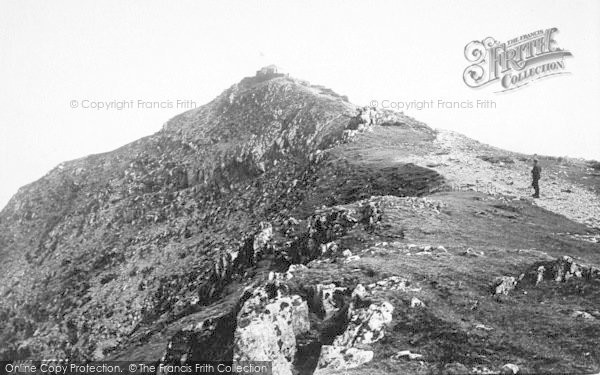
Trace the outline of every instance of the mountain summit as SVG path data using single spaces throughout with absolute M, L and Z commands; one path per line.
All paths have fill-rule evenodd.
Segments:
M 579 200 L 598 199 L 599 176 L 594 164 L 569 159 L 543 158 L 542 201 L 527 199 L 528 156 L 495 149 L 456 134 L 436 131 L 402 113 L 357 106 L 330 89 L 301 81 L 268 66 L 227 89 L 210 103 L 174 117 L 157 133 L 113 151 L 63 163 L 37 181 L 20 189 L 0 214 L 0 272 L 1 359 L 67 358 L 79 361 L 109 359 L 160 361 L 173 364 L 188 360 L 269 360 L 277 374 L 349 371 L 376 373 L 500 369 L 507 363 L 537 371 L 598 371 L 600 353 L 594 339 L 599 332 L 598 204 L 576 210 Z

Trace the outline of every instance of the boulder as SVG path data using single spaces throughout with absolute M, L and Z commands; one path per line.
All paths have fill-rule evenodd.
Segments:
M 509 364 L 505 364 L 501 369 L 501 374 L 512 374 L 510 375 L 518 374 L 519 370 L 519 368 L 518 366 L 514 364 L 508 363 Z
M 539 283 L 543 281 L 544 277 L 545 267 L 543 266 L 539 266 L 537 270 L 536 281 L 535 285 L 537 286 Z
M 500 277 L 495 280 L 494 289 L 494 294 L 497 295 L 501 294 L 506 295 L 516 287 L 517 283 L 516 279 L 513 277 L 507 276 L 503 276 L 501 277 Z
M 479 257 L 484 255 L 483 252 L 478 252 L 474 250 L 471 248 L 466 248 L 468 249 L 461 253 L 461 255 L 471 257 Z
M 423 308 L 427 306 L 422 302 L 422 301 L 415 297 L 413 297 L 410 302 L 410 307 L 413 308 Z
M 263 286 L 255 290 L 249 298 L 245 301 L 237 316 L 237 325 L 234 335 L 234 346 L 233 361 L 273 361 L 273 374 L 292 374 L 292 362 L 297 349 L 295 335 L 309 330 L 308 315 L 308 308 L 305 302 L 298 296 L 271 296 Z
M 578 319 L 590 320 L 594 320 L 595 318 L 593 315 L 587 312 L 583 311 L 575 310 L 571 315 L 571 317 Z

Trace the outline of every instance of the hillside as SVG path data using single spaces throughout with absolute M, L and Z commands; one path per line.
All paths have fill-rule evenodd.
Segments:
M 542 199 L 532 200 L 529 185 L 530 156 L 497 149 L 450 132 L 438 131 L 400 113 L 356 106 L 331 90 L 283 75 L 244 78 L 209 103 L 171 119 L 161 131 L 111 152 L 63 163 L 36 182 L 21 188 L 0 214 L 0 322 L 0 360 L 62 358 L 81 361 L 114 359 L 177 362 L 188 360 L 271 360 L 277 374 L 493 373 L 519 367 L 519 373 L 560 372 L 583 373 L 600 372 L 600 244 L 600 172 L 595 164 L 581 160 L 540 157 Z

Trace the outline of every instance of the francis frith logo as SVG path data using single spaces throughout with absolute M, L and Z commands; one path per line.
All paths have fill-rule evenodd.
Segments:
M 471 64 L 465 70 L 463 74 L 463 80 L 469 87 L 478 88 L 491 84 L 498 83 L 501 88 L 496 92 L 501 92 L 520 88 L 532 82 L 546 77 L 568 73 L 565 66 L 565 58 L 573 55 L 569 51 L 559 48 L 555 38 L 558 28 L 550 28 L 543 30 L 538 30 L 512 39 L 502 43 L 491 37 L 486 38 L 480 41 L 473 41 L 466 45 L 464 52 L 466 58 Z

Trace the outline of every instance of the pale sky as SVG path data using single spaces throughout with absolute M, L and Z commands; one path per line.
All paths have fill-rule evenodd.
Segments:
M 329 87 L 358 104 L 387 101 L 460 101 L 495 100 L 496 109 L 442 109 L 404 110 L 411 115 L 435 128 L 453 129 L 486 143 L 511 150 L 532 153 L 600 159 L 600 0 L 432 1 L 156 1 L 42 1 L 0 0 L 0 208 L 23 185 L 36 180 L 61 162 L 109 150 L 158 131 L 164 122 L 189 107 L 177 107 L 177 100 L 190 100 L 203 105 L 235 82 L 272 62 L 284 68 L 290 75 Z M 557 44 L 575 55 L 565 61 L 568 74 L 542 80 L 516 91 L 495 95 L 493 88 L 473 89 L 466 86 L 461 77 L 468 63 L 463 54 L 466 43 L 491 36 L 501 42 L 548 27 L 558 27 Z M 83 103 L 134 100 L 133 108 L 101 110 L 81 107 Z M 138 108 L 138 100 L 173 102 L 173 108 L 157 109 Z M 79 108 L 70 108 L 73 100 Z

